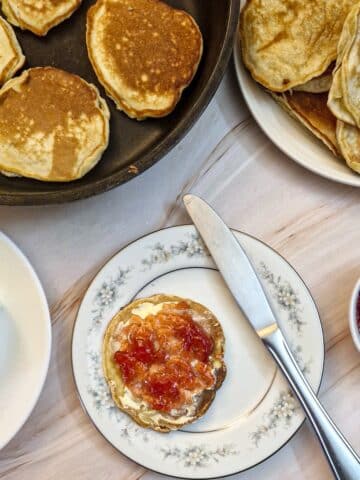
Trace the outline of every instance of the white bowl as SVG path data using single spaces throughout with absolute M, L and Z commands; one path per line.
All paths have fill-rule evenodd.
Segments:
M 34 408 L 44 384 L 48 369 L 51 349 L 51 321 L 47 301 L 39 279 L 29 262 L 14 243 L 0 231 L 0 351 L 0 450 L 10 441 L 23 425 Z
M 353 340 L 357 349 L 360 351 L 360 335 L 359 328 L 357 324 L 357 303 L 360 292 L 360 278 L 355 285 L 351 298 L 349 313 L 349 317 L 350 329 Z

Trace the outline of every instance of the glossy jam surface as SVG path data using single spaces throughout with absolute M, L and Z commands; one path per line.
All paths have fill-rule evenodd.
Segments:
M 131 317 L 130 321 L 120 332 L 117 339 L 120 344 L 120 348 L 114 355 L 114 361 L 118 366 L 125 384 L 135 396 L 147 402 L 153 409 L 169 413 L 173 409 L 178 409 L 191 402 L 192 395 L 214 386 L 215 380 L 209 360 L 214 347 L 212 339 L 198 323 L 193 320 L 191 307 L 185 302 L 178 303 L 165 303 L 161 311 L 154 315 L 149 315 L 144 319 L 135 315 Z

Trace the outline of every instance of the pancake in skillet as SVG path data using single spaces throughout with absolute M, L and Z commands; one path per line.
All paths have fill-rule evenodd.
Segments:
M 120 409 L 128 414 L 141 426 L 164 432 L 178 429 L 202 416 L 211 404 L 226 375 L 226 370 L 223 358 L 225 341 L 222 329 L 217 319 L 209 310 L 199 303 L 178 297 L 165 295 L 154 296 L 134 301 L 119 312 L 108 325 L 103 342 L 103 369 L 115 403 Z
M 82 177 L 99 161 L 108 144 L 109 130 L 109 112 L 106 104 L 95 87 L 79 77 L 59 69 L 45 67 L 26 70 L 18 77 L 8 81 L 0 91 L 0 170 L 5 174 L 29 177 L 46 181 L 70 181 Z
M 254 79 L 270 90 L 278 92 L 283 92 L 321 75 L 337 57 L 337 46 L 344 22 L 351 8 L 355 4 L 353 0 L 248 0 L 241 12 L 240 27 L 241 44 L 244 63 L 251 73 Z
M 202 35 L 194 19 L 186 12 L 172 8 L 159 0 L 100 0 L 89 10 L 87 20 L 87 44 L 89 57 L 99 80 L 119 109 L 124 111 L 128 116 L 139 120 L 149 117 L 162 117 L 169 114 L 176 106 L 184 89 L 190 84 L 197 70 L 202 54 L 203 46 Z
M 2 0 L 2 7 L 3 11 L 10 23 L 25 30 L 29 30 L 35 34 L 41 36 L 46 35 L 49 30 L 71 16 L 74 11 L 79 7 L 81 0 L 40 0 L 36 1 L 22 0 Z
M 327 93 L 315 94 L 304 92 L 286 92 L 282 94 L 273 94 L 274 99 L 294 118 L 299 121 L 318 138 L 336 155 L 340 154 L 336 136 L 336 119 L 327 106 Z
M 0 16 L 0 85 L 1 85 L 15 74 L 17 70 L 23 66 L 25 59 L 12 27 Z

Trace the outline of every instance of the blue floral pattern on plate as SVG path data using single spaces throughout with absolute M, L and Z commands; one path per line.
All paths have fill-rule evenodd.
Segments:
M 86 316 L 82 313 L 82 321 L 87 332 L 84 364 L 85 386 L 80 393 L 88 412 L 105 436 L 110 427 L 114 436 L 112 441 L 120 450 L 149 468 L 171 474 L 170 468 L 176 468 L 177 475 L 189 478 L 212 477 L 214 472 L 219 472 L 219 476 L 235 473 L 246 467 L 250 456 L 255 464 L 271 454 L 290 438 L 303 419 L 303 415 L 297 402 L 283 380 L 276 378 L 266 399 L 249 417 L 249 426 L 241 422 L 220 433 L 210 433 L 192 434 L 188 431 L 171 433 L 166 435 L 144 429 L 135 423 L 115 406 L 102 372 L 101 357 L 102 335 L 110 319 L 141 288 L 141 278 L 145 284 L 160 275 L 179 269 L 197 266 L 213 269 L 213 263 L 206 248 L 192 227 L 178 227 L 173 230 L 173 235 L 169 235 L 171 229 L 152 234 L 150 242 L 146 237 L 138 241 L 140 248 L 129 253 L 129 247 L 116 256 L 95 279 L 86 296 Z M 312 325 L 318 320 L 311 299 L 302 283 L 286 263 L 281 264 L 278 256 L 264 245 L 260 248 L 265 255 L 259 255 L 255 248 L 253 254 L 258 273 L 284 326 L 294 331 L 291 337 L 291 347 L 302 370 L 310 379 L 319 377 L 319 361 L 313 362 L 313 351 L 305 346 Z M 146 462 L 137 457 L 137 450 L 148 453 L 152 459 Z M 250 246 L 257 241 L 244 236 Z M 238 444 L 238 435 L 242 432 L 242 443 Z M 135 282 L 137 290 L 131 295 L 128 291 L 135 288 Z M 309 316 L 309 307 L 314 313 Z M 291 273 L 292 280 L 286 277 Z M 74 366 L 75 376 L 78 369 Z M 249 439 L 246 443 L 244 435 Z

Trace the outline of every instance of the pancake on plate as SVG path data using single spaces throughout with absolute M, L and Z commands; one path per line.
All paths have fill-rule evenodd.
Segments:
M 204 306 L 196 302 L 178 297 L 165 295 L 155 295 L 151 297 L 137 300 L 123 308 L 109 323 L 103 341 L 103 369 L 115 404 L 142 426 L 162 432 L 178 429 L 202 416 L 211 404 L 226 375 L 226 369 L 223 358 L 225 341 L 221 326 L 215 316 Z
M 331 64 L 329 68 L 321 75 L 310 80 L 304 84 L 296 86 L 292 89 L 295 91 L 300 91 L 304 92 L 317 94 L 318 93 L 322 93 L 329 92 L 332 84 L 332 72 L 334 68 L 334 64 Z
M 360 174 L 360 131 L 358 128 L 338 120 L 337 125 L 337 139 L 342 155 L 350 168 Z
M 100 96 L 97 88 L 76 75 L 51 67 L 27 69 L 20 76 L 8 81 L 0 91 L 0 169 L 4 174 L 29 177 L 46 181 L 70 181 L 80 178 L 97 164 L 108 144 L 109 132 L 109 111 L 105 102 Z
M 18 69 L 22 67 L 25 61 L 25 58 L 22 52 L 21 46 L 19 44 L 12 28 L 1 16 L 0 19 L 0 86 L 14 75 Z
M 40 0 L 36 1 L 22 0 L 1 0 L 2 4 L 2 9 L 10 23 L 25 30 L 29 30 L 39 36 L 43 36 L 47 34 L 49 30 L 71 16 L 74 11 L 80 6 L 82 0 Z
M 334 73 L 333 79 L 331 87 L 328 98 L 328 106 L 332 113 L 340 120 L 355 126 L 356 124 L 354 117 L 348 109 L 345 103 L 344 99 L 344 95 L 342 77 L 342 69 L 338 68 Z
M 341 75 L 341 81 L 343 93 L 343 98 L 345 106 L 355 121 L 356 126 L 360 129 L 360 85 L 359 78 L 360 50 L 360 4 L 356 9 L 356 28 L 354 32 L 350 46 L 347 49 L 345 53 L 340 67 Z
M 304 92 L 287 92 L 282 94 L 273 93 L 273 98 L 294 118 L 299 121 L 318 138 L 336 155 L 340 154 L 336 136 L 336 119 L 327 106 L 327 93 L 315 94 Z
M 255 80 L 271 91 L 282 92 L 303 84 L 325 72 L 330 65 L 337 57 L 337 47 L 344 22 L 350 10 L 354 4 L 354 0 L 248 0 L 242 10 L 240 18 L 240 32 L 243 61 Z
M 359 10 L 360 4 L 357 4 L 350 12 L 344 24 L 338 47 L 338 55 L 335 69 L 333 73 L 333 79 L 329 94 L 328 105 L 333 114 L 340 120 L 355 126 L 357 122 L 346 104 L 346 100 L 344 96 L 344 87 L 343 82 L 345 82 L 343 63 L 345 61 L 354 41 L 354 37 L 358 28 L 359 16 Z
M 328 102 L 329 107 L 338 120 L 336 132 L 339 149 L 348 166 L 359 174 L 360 172 L 360 95 L 359 73 L 358 66 L 360 62 L 360 4 L 356 4 L 350 13 L 344 25 L 338 48 L 338 58 Z
M 119 109 L 124 111 L 129 117 L 141 120 L 147 117 L 163 117 L 172 112 L 179 100 L 183 91 L 191 82 L 196 72 L 202 56 L 203 42 L 200 30 L 194 19 L 188 13 L 173 8 L 159 0 L 98 0 L 94 6 L 89 9 L 87 20 L 87 45 L 89 57 L 98 78 Z

